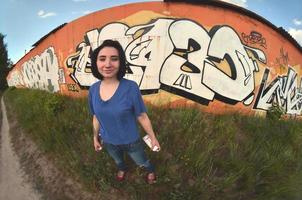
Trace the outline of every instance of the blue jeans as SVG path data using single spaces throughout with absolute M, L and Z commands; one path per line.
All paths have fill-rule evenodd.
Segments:
M 115 145 L 107 143 L 104 142 L 104 147 L 107 151 L 109 154 L 114 160 L 117 165 L 118 169 L 122 171 L 126 171 L 127 169 L 126 165 L 124 161 L 124 153 L 126 152 L 138 166 L 146 168 L 146 170 L 150 173 L 154 172 L 154 167 L 147 158 L 147 157 L 144 151 L 144 144 L 143 144 L 141 139 L 138 139 L 138 140 L 134 142 L 129 144 Z

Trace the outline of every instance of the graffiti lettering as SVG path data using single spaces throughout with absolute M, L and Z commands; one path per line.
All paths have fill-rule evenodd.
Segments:
M 160 88 L 186 97 L 204 104 L 207 104 L 215 99 L 231 104 L 242 102 L 246 105 L 250 105 L 254 101 L 255 79 L 255 72 L 259 71 L 258 62 L 266 64 L 266 55 L 260 50 L 243 44 L 236 32 L 230 26 L 215 26 L 209 32 L 202 26 L 193 21 L 185 19 L 171 19 L 159 18 L 146 24 L 130 27 L 121 23 L 111 23 L 99 29 L 92 30 L 86 33 L 85 40 L 79 44 L 76 54 L 69 57 L 66 65 L 73 70 L 72 77 L 79 86 L 89 86 L 96 81 L 91 74 L 89 53 L 98 46 L 106 39 L 114 39 L 119 41 L 125 50 L 128 65 L 126 78 L 136 81 L 143 92 L 156 91 Z M 288 114 L 300 113 L 302 94 L 297 92 L 297 75 L 291 68 L 287 76 L 276 78 L 267 88 L 265 85 L 268 74 L 267 69 L 253 108 L 267 110 L 274 101 L 286 108 Z M 257 43 L 266 48 L 266 42 L 260 33 L 252 32 L 249 36 L 242 34 L 245 42 L 252 44 Z M 288 57 L 282 49 L 282 59 L 277 60 L 278 62 L 287 63 Z
M 288 53 L 283 50 L 285 49 L 281 48 L 280 50 L 280 54 L 278 58 L 276 58 L 276 61 L 278 65 L 282 67 L 286 67 L 288 66 L 289 58 Z
M 183 96 L 188 94 L 192 97 L 191 99 L 207 104 L 211 100 L 215 98 L 225 102 L 232 104 L 242 100 L 247 106 L 253 101 L 254 79 L 254 71 L 258 71 L 258 67 L 255 61 L 247 55 L 247 50 L 234 30 L 227 26 L 215 27 L 209 33 L 198 24 L 188 20 L 179 20 L 171 25 L 169 31 L 171 39 L 174 43 L 175 48 L 173 53 L 166 60 L 161 72 L 161 83 L 183 91 Z M 227 65 L 231 72 L 230 76 L 221 70 L 213 61 L 220 62 L 224 60 L 227 62 Z M 261 58 L 265 61 L 262 54 L 256 57 Z M 259 53 L 250 48 L 255 54 Z M 175 31 L 181 29 L 189 31 Z M 194 31 L 194 35 L 190 34 Z
M 173 45 L 171 41 L 167 36 L 169 25 L 175 20 L 169 19 L 158 19 L 148 24 L 135 26 L 129 29 L 126 33 L 126 35 L 131 36 L 135 39 L 130 42 L 125 51 L 127 60 L 131 66 L 130 67 L 132 71 L 134 70 L 139 72 L 139 74 L 131 74 L 132 77 L 136 77 L 135 79 L 140 86 L 141 90 L 157 91 L 160 87 L 159 76 L 162 64 L 169 54 L 171 54 L 173 49 Z M 142 32 L 142 34 L 138 33 Z
M 215 60 L 219 59 L 219 62 L 225 59 L 229 66 L 231 71 L 231 75 L 228 75 L 217 67 L 209 62 L 206 62 L 205 65 L 203 79 L 203 83 L 216 92 L 223 99 L 229 103 L 235 103 L 239 101 L 244 101 L 244 104 L 248 105 L 252 102 L 253 98 L 254 84 L 254 71 L 259 71 L 257 65 L 254 65 L 253 59 L 249 57 L 246 50 L 242 44 L 239 37 L 234 30 L 227 26 L 223 26 L 218 29 L 214 34 L 211 41 L 208 52 L 209 56 L 212 56 Z
M 85 37 L 85 41 L 78 45 L 76 53 L 73 55 L 69 56 L 66 62 L 66 66 L 73 72 L 70 75 L 73 80 L 83 89 L 87 88 L 98 80 L 92 76 L 91 67 L 90 52 L 97 48 L 104 40 L 109 39 L 115 39 L 119 41 L 124 48 L 126 48 L 128 40 L 125 36 L 125 33 L 128 28 L 129 27 L 121 23 L 114 23 L 108 25 L 104 27 L 99 30 L 95 29 L 90 31 L 86 33 Z
M 91 47 L 86 45 L 87 44 L 83 42 L 78 45 L 77 49 L 77 53 L 69 57 L 66 62 L 67 62 L 67 67 L 73 69 L 73 71 L 70 75 L 76 82 L 80 86 L 84 87 L 93 84 L 96 80 L 93 76 L 91 72 L 91 61 L 89 57 L 89 53 Z
M 203 103 L 207 103 L 206 99 L 207 100 L 212 100 L 214 97 L 214 92 L 212 91 L 202 83 L 202 78 L 204 62 L 209 62 L 207 59 L 207 49 L 209 45 L 211 39 L 206 30 L 194 22 L 187 20 L 180 20 L 175 22 L 170 26 L 169 30 L 169 34 L 174 46 L 174 50 L 172 54 L 168 57 L 163 65 L 160 76 L 161 83 L 168 87 L 177 93 L 177 89 L 186 92 L 180 95 L 188 93 L 194 95 L 193 99 Z M 167 87 L 163 87 L 164 89 Z
M 8 86 L 24 86 L 24 82 L 22 77 L 22 73 L 21 75 L 20 71 L 12 71 L 10 78 L 8 81 Z
M 233 29 L 227 26 L 215 27 L 209 32 L 200 25 L 190 20 L 182 19 L 177 20 L 173 19 L 159 18 L 147 24 L 130 27 L 121 23 L 112 23 L 105 26 L 98 30 L 92 30 L 86 33 L 85 41 L 80 44 L 75 55 L 68 57 L 67 66 L 73 69 L 72 78 L 81 86 L 89 86 L 96 80 L 92 78 L 89 62 L 89 52 L 94 49 L 106 39 L 116 39 L 121 43 L 125 50 L 128 66 L 126 78 L 136 81 L 145 93 L 157 91 L 160 88 L 188 97 L 196 101 L 206 104 L 215 98 L 231 104 L 242 101 L 248 106 L 252 101 L 254 97 L 253 91 L 254 89 L 254 72 L 258 72 L 258 66 L 255 59 L 264 63 L 267 62 L 264 53 L 260 50 L 243 45 L 239 37 Z M 229 75 L 220 68 L 230 68 L 231 73 Z M 246 51 L 251 51 L 256 59 L 251 58 Z M 225 60 L 226 64 L 218 64 Z
M 266 86 L 269 73 L 270 70 L 267 67 L 264 73 L 256 101 L 253 108 L 258 109 L 267 110 L 271 107 L 273 103 L 277 103 L 277 104 L 285 109 L 287 114 L 296 114 L 300 115 L 302 110 L 302 101 L 301 84 L 299 88 L 298 86 L 297 77 L 297 73 L 290 67 L 286 76 L 279 76 L 274 79 L 271 83 Z
M 58 82 L 60 83 L 58 84 L 65 84 L 65 82 L 66 84 L 65 79 L 64 71 L 61 67 L 58 71 L 59 78 Z
M 77 92 L 79 92 L 79 89 L 78 89 L 76 84 L 67 84 L 68 91 Z
M 248 35 L 244 33 L 242 33 L 242 37 L 245 43 L 248 44 L 258 44 L 263 47 L 265 48 L 267 47 L 266 43 L 266 39 L 262 37 L 262 34 L 255 31 L 251 31 L 250 35 Z
M 23 78 L 24 85 L 29 88 L 36 88 L 50 91 L 51 92 L 55 92 L 59 90 L 59 85 L 58 81 L 59 79 L 58 68 L 59 70 L 58 64 L 58 60 L 54 52 L 54 47 L 50 47 L 44 51 L 41 55 L 38 55 L 34 57 L 30 60 L 26 62 L 22 65 L 22 71 L 21 71 Z
M 302 104 L 302 80 L 298 88 L 298 77 L 294 69 L 290 67 L 286 76 L 279 76 L 267 84 L 270 70 L 266 68 L 257 96 L 255 92 L 255 73 L 259 72 L 259 64 L 267 64 L 266 56 L 262 50 L 247 45 L 250 44 L 259 44 L 266 49 L 266 41 L 259 32 L 253 31 L 249 35 L 241 34 L 242 40 L 232 27 L 225 25 L 215 26 L 208 30 L 198 23 L 188 19 L 157 18 L 146 24 L 141 24 L 131 27 L 122 23 L 111 23 L 97 29 L 89 30 L 85 35 L 83 41 L 78 44 L 76 52 L 68 57 L 65 63 L 75 84 L 67 84 L 68 91 L 79 92 L 79 88 L 88 89 L 97 79 L 92 75 L 90 55 L 104 40 L 111 39 L 119 41 L 125 51 L 127 66 L 125 78 L 135 81 L 144 94 L 157 92 L 161 89 L 177 94 L 206 105 L 211 101 L 218 100 L 232 105 L 241 102 L 246 106 L 251 105 L 255 98 L 254 109 L 268 110 L 272 103 L 276 103 L 284 108 L 288 114 L 301 114 Z M 64 70 L 58 66 L 58 61 L 53 48 L 49 47 L 43 53 L 32 58 L 21 66 L 21 71 L 12 72 L 8 81 L 9 85 L 21 85 L 25 87 L 42 89 L 54 92 L 59 90 L 59 84 L 65 84 Z M 275 62 L 283 67 L 288 67 L 289 59 L 288 53 L 281 48 L 280 55 Z

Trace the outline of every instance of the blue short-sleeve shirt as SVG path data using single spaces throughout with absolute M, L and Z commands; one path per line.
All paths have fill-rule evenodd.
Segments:
M 142 113 L 146 112 L 146 108 L 143 101 L 138 85 L 133 81 L 122 78 L 117 89 L 113 95 L 109 100 L 105 101 L 102 100 L 99 93 L 100 89 L 101 81 L 96 82 L 90 87 L 88 101 L 91 114 L 96 116 L 100 124 L 100 135 L 104 142 L 116 145 L 123 144 L 127 144 L 131 143 L 135 141 L 139 138 L 139 134 L 137 124 L 137 117 Z

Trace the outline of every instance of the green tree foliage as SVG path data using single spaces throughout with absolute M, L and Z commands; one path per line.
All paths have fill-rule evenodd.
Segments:
M 5 37 L 1 32 L 0 35 L 0 91 L 4 91 L 8 86 L 6 78 L 7 74 L 8 76 L 9 70 L 9 66 L 11 63 L 11 62 L 8 58 L 7 50 L 6 48 L 6 44 L 4 42 L 4 37 Z

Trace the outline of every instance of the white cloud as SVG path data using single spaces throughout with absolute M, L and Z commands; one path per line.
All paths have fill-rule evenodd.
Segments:
M 293 38 L 295 38 L 300 45 L 301 47 L 302 45 L 302 29 L 289 28 L 289 31 L 288 31 Z
M 296 19 L 294 19 L 293 22 L 295 25 L 302 25 L 302 20 Z
M 39 15 L 37 16 L 41 16 L 45 13 L 44 10 L 40 10 L 37 14 Z
M 43 10 L 41 10 L 37 13 L 40 18 L 46 18 L 52 16 L 56 16 L 56 13 L 52 12 L 49 12 L 47 13 Z
M 238 6 L 246 8 L 248 7 L 247 4 L 247 0 L 220 0 L 222 1 L 237 5 Z
M 88 0 L 72 0 L 75 2 L 86 2 Z
M 52 12 L 48 12 L 50 13 L 46 13 L 46 14 L 40 17 L 44 18 L 52 16 L 56 16 L 56 13 Z

